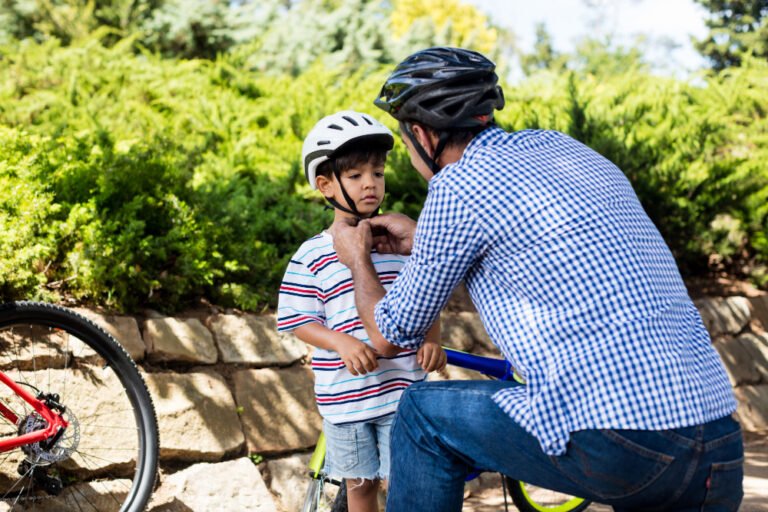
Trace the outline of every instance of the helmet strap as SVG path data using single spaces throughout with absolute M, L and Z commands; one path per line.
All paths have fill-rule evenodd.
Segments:
M 412 131 L 409 124 L 405 122 L 401 122 L 401 127 L 409 139 L 422 160 L 423 160 L 435 176 L 441 169 L 437 162 L 437 160 L 447 144 L 448 133 L 441 134 L 433 157 L 429 156 L 423 146 L 418 141 Z
M 347 203 L 348 207 L 342 205 L 333 198 L 326 198 L 327 202 L 331 204 L 334 207 L 344 212 L 355 216 L 358 221 L 365 218 L 357 209 L 354 202 L 345 189 L 341 179 L 341 173 L 337 166 L 335 160 L 332 164 L 333 172 L 343 196 Z M 367 217 L 370 218 L 378 215 L 378 209 Z

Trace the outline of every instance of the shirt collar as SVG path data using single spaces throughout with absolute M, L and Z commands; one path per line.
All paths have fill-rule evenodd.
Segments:
M 428 189 L 435 185 L 441 181 L 443 177 L 448 175 L 453 167 L 464 165 L 479 149 L 495 144 L 501 138 L 509 134 L 507 132 L 495 125 L 493 125 L 482 131 L 472 139 L 465 149 L 461 157 L 458 161 L 446 166 L 429 181 Z

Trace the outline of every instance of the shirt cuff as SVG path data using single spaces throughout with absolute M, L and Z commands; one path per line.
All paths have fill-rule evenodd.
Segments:
M 391 343 L 402 348 L 416 350 L 424 343 L 424 335 L 410 335 L 406 333 L 404 329 L 399 326 L 395 319 L 386 295 L 376 304 L 374 311 L 374 319 L 377 326 L 386 340 Z

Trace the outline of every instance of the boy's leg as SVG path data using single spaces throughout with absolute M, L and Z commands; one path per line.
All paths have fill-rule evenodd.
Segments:
M 389 476 L 391 451 L 390 447 L 391 439 L 391 430 L 394 418 L 394 413 L 386 417 L 380 419 L 375 422 L 380 464 L 379 469 L 380 483 L 378 497 L 382 510 L 385 504 L 388 481 Z
M 348 508 L 350 512 L 378 512 L 378 506 L 377 497 L 379 485 L 379 480 L 359 479 L 346 479 Z
M 335 479 L 346 479 L 347 499 L 350 512 L 378 512 L 377 502 L 379 459 L 375 425 L 368 422 L 360 422 L 348 424 L 336 425 L 332 424 L 326 420 L 323 427 L 325 433 L 327 446 L 325 468 L 326 474 Z

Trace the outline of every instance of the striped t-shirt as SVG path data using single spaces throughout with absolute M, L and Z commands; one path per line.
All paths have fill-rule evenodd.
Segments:
M 348 334 L 369 345 L 370 341 L 356 310 L 352 277 L 348 268 L 339 262 L 329 233 L 324 232 L 304 242 L 290 262 L 280 287 L 277 324 L 279 331 L 291 331 L 308 323 L 317 322 L 330 329 Z M 325 419 L 334 424 L 367 421 L 393 413 L 404 389 L 414 382 L 424 380 L 426 374 L 417 362 L 415 351 L 405 351 L 391 358 L 378 357 L 378 368 L 365 375 L 352 376 L 336 352 L 315 348 L 312 359 L 312 368 L 315 375 L 315 393 L 319 412 Z M 382 284 L 387 290 L 405 263 L 406 256 L 374 253 L 370 255 Z

